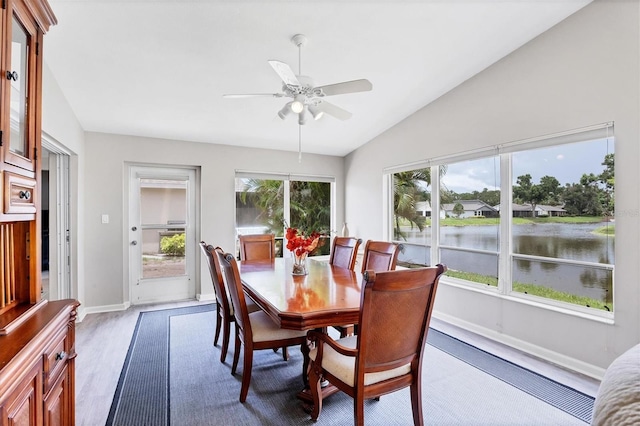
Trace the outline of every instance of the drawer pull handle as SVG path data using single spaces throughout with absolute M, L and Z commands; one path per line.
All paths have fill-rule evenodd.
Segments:
M 66 352 L 62 351 L 58 353 L 57 353 L 55 357 L 55 359 L 56 361 L 64 359 L 66 356 L 67 355 Z
M 29 191 L 20 191 L 19 194 L 19 198 L 22 199 L 29 200 L 31 197 L 31 192 Z

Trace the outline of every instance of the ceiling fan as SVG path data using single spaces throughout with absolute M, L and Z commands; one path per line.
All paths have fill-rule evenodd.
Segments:
M 267 61 L 282 80 L 282 91 L 277 93 L 229 94 L 222 95 L 226 98 L 273 97 L 284 97 L 291 98 L 277 114 L 283 120 L 292 113 L 297 114 L 299 125 L 304 125 L 309 115 L 316 120 L 320 119 L 325 113 L 341 120 L 347 120 L 353 115 L 344 109 L 326 101 L 324 97 L 344 94 L 368 91 L 372 90 L 372 83 L 366 79 L 355 80 L 320 86 L 315 86 L 314 82 L 310 77 L 302 75 L 301 66 L 301 49 L 307 42 L 306 36 L 298 34 L 292 37 L 291 41 L 299 48 L 298 74 L 294 73 L 290 66 L 283 62 L 276 60 Z M 299 128 L 299 140 L 301 131 Z

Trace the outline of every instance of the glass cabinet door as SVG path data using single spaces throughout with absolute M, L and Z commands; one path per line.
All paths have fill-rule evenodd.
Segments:
M 11 38 L 5 58 L 5 67 L 2 74 L 8 105 L 8 111 L 4 112 L 5 125 L 3 131 L 3 138 L 4 162 L 29 171 L 35 171 L 34 152 L 36 134 L 34 128 L 36 109 L 29 101 L 35 94 L 36 43 L 38 38 L 35 23 L 30 20 L 20 19 L 26 15 L 26 10 L 21 10 L 24 6 L 12 3 L 12 13 L 8 14 L 11 18 L 8 24 L 7 31 Z
M 12 18 L 12 38 L 10 60 L 10 66 L 6 73 L 6 77 L 10 85 L 10 151 L 13 153 L 23 157 L 28 157 L 27 121 L 28 122 L 27 106 L 28 86 L 27 88 L 28 72 L 28 55 L 29 51 L 28 40 L 28 34 L 14 15 Z

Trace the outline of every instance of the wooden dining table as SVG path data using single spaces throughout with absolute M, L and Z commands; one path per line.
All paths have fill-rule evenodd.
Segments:
M 272 260 L 244 261 L 240 262 L 240 273 L 244 292 L 282 328 L 297 330 L 325 329 L 335 325 L 358 325 L 361 299 L 362 273 L 331 265 L 326 261 L 307 259 L 308 274 L 300 276 L 292 275 L 292 259 L 277 258 Z M 304 410 L 311 412 L 312 397 L 307 384 L 297 395 L 306 405 Z M 339 391 L 336 387 L 325 382 L 322 389 L 323 398 Z M 303 377 L 306 385 L 307 380 Z
M 362 279 L 362 273 L 331 265 L 325 260 L 307 259 L 308 275 L 297 276 L 292 274 L 292 260 L 288 258 L 276 258 L 272 260 L 240 261 L 240 273 L 245 293 L 283 329 L 306 330 L 324 328 L 336 325 L 358 324 L 359 319 Z

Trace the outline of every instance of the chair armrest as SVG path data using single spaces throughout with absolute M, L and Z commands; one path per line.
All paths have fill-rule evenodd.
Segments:
M 318 345 L 318 341 L 325 343 L 331 347 L 336 351 L 341 354 L 347 356 L 355 357 L 358 353 L 357 349 L 349 348 L 342 345 L 333 339 L 327 334 L 313 330 L 312 330 L 307 333 L 307 337 L 310 341 L 315 342 L 320 354 L 322 345 Z

